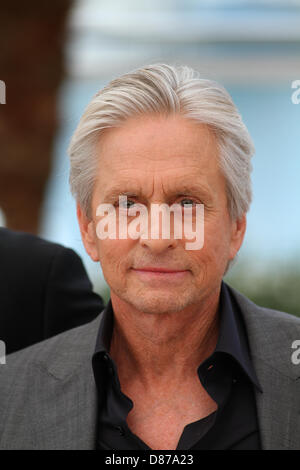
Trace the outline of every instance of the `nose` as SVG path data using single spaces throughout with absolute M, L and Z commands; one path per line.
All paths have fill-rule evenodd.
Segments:
M 139 242 L 142 247 L 150 249 L 154 254 L 159 254 L 167 250 L 176 248 L 178 244 L 179 239 L 174 237 L 174 231 L 170 222 L 170 218 L 165 213 L 165 217 L 161 216 L 157 217 L 152 217 L 154 213 L 150 212 L 148 219 L 148 225 L 147 230 L 140 232 Z
M 156 239 L 148 238 L 146 239 L 140 238 L 140 243 L 142 247 L 147 248 L 154 254 L 160 254 L 167 250 L 172 249 L 173 249 L 177 246 L 178 240 L 172 239 L 166 239 L 162 238 Z

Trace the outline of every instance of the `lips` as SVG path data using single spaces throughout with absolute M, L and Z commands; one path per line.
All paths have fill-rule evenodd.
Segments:
M 165 273 L 178 273 L 188 271 L 183 269 L 182 269 L 159 267 L 141 267 L 137 268 L 132 268 L 137 271 L 144 272 Z
M 168 288 L 175 285 L 181 285 L 184 279 L 190 274 L 188 270 L 184 270 L 176 268 L 165 267 L 151 266 L 152 267 L 146 266 L 148 267 L 134 268 L 132 270 L 134 275 L 143 283 L 148 286 L 151 286 L 159 289 L 168 286 Z

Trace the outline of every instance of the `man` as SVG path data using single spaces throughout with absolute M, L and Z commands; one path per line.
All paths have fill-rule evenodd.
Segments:
M 93 260 L 100 263 L 111 290 L 111 299 L 107 307 L 96 320 L 7 358 L 7 366 L 1 368 L 0 414 L 0 448 L 53 449 L 147 450 L 154 449 L 299 449 L 299 373 L 291 358 L 291 346 L 300 335 L 300 320 L 287 314 L 258 307 L 221 280 L 243 242 L 251 196 L 250 174 L 253 145 L 239 114 L 226 91 L 216 83 L 200 78 L 192 69 L 159 64 L 140 69 L 114 80 L 94 97 L 85 112 L 72 139 L 69 151 L 71 163 L 70 184 L 77 201 L 77 213 L 84 245 Z M 201 231 L 203 239 L 196 249 L 186 244 Z M 158 221 L 151 216 L 157 204 L 162 208 Z M 183 229 L 178 237 L 179 220 L 190 221 Z M 204 218 L 199 225 L 199 209 L 204 208 Z M 170 231 L 165 237 L 163 229 L 169 220 Z M 170 207 L 169 219 L 164 217 Z
M 71 249 L 30 234 L 10 230 L 2 227 L 0 233 L 0 339 L 6 343 L 6 354 L 14 352 L 67 330 L 88 322 L 95 318 L 104 308 L 102 298 L 92 291 L 92 286 L 81 260 L 77 254 Z

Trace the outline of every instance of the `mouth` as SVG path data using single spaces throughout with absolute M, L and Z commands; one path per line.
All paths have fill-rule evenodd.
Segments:
M 180 269 L 176 269 L 161 267 L 142 267 L 140 268 L 132 268 L 136 271 L 148 272 L 163 273 L 171 273 L 186 272 L 187 270 Z
M 143 267 L 139 268 L 132 268 L 132 271 L 142 280 L 149 281 L 153 280 L 166 281 L 174 281 L 178 280 L 179 281 L 183 279 L 189 272 L 189 270 L 178 269 L 174 268 L 156 267 Z

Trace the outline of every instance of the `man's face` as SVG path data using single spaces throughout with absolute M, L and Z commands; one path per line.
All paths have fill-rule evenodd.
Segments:
M 200 303 L 218 290 L 229 260 L 233 259 L 242 242 L 246 224 L 245 217 L 240 221 L 232 221 L 228 213 L 225 180 L 218 166 L 218 151 L 215 136 L 207 126 L 191 122 L 179 116 L 147 116 L 129 119 L 121 128 L 107 130 L 101 137 L 99 148 L 99 163 L 96 182 L 92 200 L 92 221 L 87 220 L 78 205 L 78 215 L 83 239 L 86 248 L 93 260 L 100 261 L 105 279 L 110 287 L 112 298 L 118 299 L 145 313 L 161 313 L 181 310 Z M 179 204 L 204 204 L 204 246 L 198 250 L 186 249 L 186 240 L 173 238 L 143 239 L 112 239 L 100 240 L 96 234 L 96 227 L 99 220 L 96 216 L 96 210 L 99 204 L 106 203 L 116 204 L 117 211 L 118 196 L 126 194 L 129 205 L 142 204 L 150 211 L 152 203 Z

